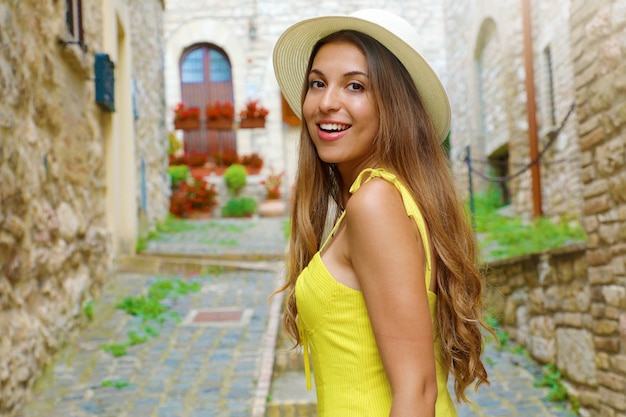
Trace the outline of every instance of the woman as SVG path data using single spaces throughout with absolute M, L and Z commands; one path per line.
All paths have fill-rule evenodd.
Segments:
M 306 20 L 289 28 L 279 39 L 274 50 L 274 66 L 277 79 L 287 101 L 303 121 L 298 168 L 295 180 L 287 277 L 284 325 L 289 335 L 304 348 L 307 384 L 310 388 L 309 349 L 311 353 L 320 417 L 391 416 L 457 416 L 447 388 L 447 374 L 452 373 L 457 400 L 467 400 L 464 393 L 470 383 L 489 383 L 480 357 L 482 352 L 481 284 L 474 257 L 475 243 L 463 207 L 457 196 L 447 160 L 441 146 L 450 129 L 450 108 L 447 96 L 436 74 L 416 50 L 418 35 L 406 21 L 385 11 L 369 9 L 346 16 L 329 16 Z M 324 232 L 328 220 L 336 222 L 327 237 Z

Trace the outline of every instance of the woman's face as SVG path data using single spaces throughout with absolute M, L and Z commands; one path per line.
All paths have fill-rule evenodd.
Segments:
M 308 87 L 303 106 L 303 117 L 318 154 L 324 162 L 337 164 L 338 168 L 357 169 L 366 162 L 371 153 L 372 144 L 379 127 L 379 113 L 373 97 L 372 85 L 369 79 L 365 56 L 359 48 L 353 44 L 345 41 L 335 41 L 322 46 L 314 58 L 308 78 Z

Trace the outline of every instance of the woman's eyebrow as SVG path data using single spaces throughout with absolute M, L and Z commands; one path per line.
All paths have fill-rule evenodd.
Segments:
M 352 76 L 357 75 L 362 75 L 366 77 L 368 77 L 367 73 L 363 72 L 359 70 L 354 70 L 343 74 L 344 77 Z M 316 74 L 320 76 L 324 76 L 324 75 L 323 71 L 314 68 L 310 70 L 309 74 L 315 73 Z

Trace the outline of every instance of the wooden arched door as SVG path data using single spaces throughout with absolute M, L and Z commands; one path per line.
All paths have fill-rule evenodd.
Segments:
M 202 118 L 206 119 L 205 110 L 207 104 L 217 101 L 234 103 L 233 96 L 232 73 L 229 59 L 222 50 L 213 45 L 204 44 L 191 47 L 182 55 L 180 63 L 181 85 L 181 100 L 187 107 L 193 106 L 201 108 Z M 206 120 L 204 120 L 199 130 L 184 131 L 185 153 L 191 153 L 211 155 L 229 150 L 236 151 L 236 141 L 235 132 L 231 130 L 206 130 Z

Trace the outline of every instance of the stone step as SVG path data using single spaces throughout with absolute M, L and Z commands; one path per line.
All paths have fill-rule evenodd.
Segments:
M 306 381 L 304 372 L 291 370 L 287 370 L 279 374 L 275 374 L 273 378 L 269 401 L 266 410 L 266 417 L 317 417 L 317 410 L 315 390 L 314 385 L 309 392 L 306 388 Z

